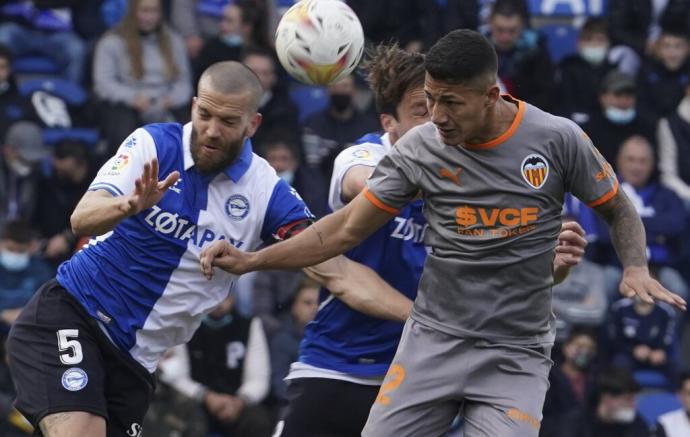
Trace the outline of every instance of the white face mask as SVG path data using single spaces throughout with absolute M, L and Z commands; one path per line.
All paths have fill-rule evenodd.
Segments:
M 11 169 L 16 175 L 20 177 L 24 177 L 28 176 L 31 172 L 31 166 L 17 159 L 14 160 L 7 163 Z
M 609 47 L 603 46 L 585 46 L 580 49 L 579 53 L 582 58 L 586 61 L 591 64 L 597 65 L 601 63 L 605 60 L 607 53 Z
M 636 111 L 634 107 L 627 109 L 622 109 L 615 107 L 609 107 L 605 109 L 605 114 L 609 121 L 613 122 L 612 123 L 621 125 L 630 123 L 636 116 Z
M 19 271 L 23 270 L 27 268 L 30 262 L 30 255 L 27 253 L 23 253 L 15 252 L 3 249 L 4 250 L 0 250 L 0 263 L 6 270 L 11 271 Z
M 621 408 L 616 410 L 611 416 L 611 420 L 616 423 L 627 424 L 633 422 L 636 416 L 636 409 L 627 407 L 625 408 Z
M 294 179 L 294 171 L 290 170 L 285 170 L 287 171 L 280 172 L 276 174 L 282 179 L 289 185 L 291 185 Z

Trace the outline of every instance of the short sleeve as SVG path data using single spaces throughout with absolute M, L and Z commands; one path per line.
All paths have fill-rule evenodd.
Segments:
M 284 226 L 304 220 L 313 220 L 314 216 L 304 202 L 298 192 L 284 181 L 281 178 L 276 184 L 268 204 L 261 233 L 262 240 L 266 243 L 271 243 L 275 241 L 273 236 L 277 234 L 279 229 Z
M 412 168 L 411 158 L 403 154 L 397 144 L 386 156 L 381 159 L 367 183 L 367 189 L 365 189 L 364 194 L 374 205 L 385 211 L 393 214 L 397 214 L 398 210 L 414 199 L 419 190 L 415 174 Z
M 142 175 L 144 164 L 157 157 L 156 148 L 152 136 L 141 128 L 134 131 L 121 145 L 114 156 L 109 159 L 101 168 L 88 190 L 93 191 L 101 189 L 108 191 L 115 196 L 119 196 L 133 192 L 136 179 Z
M 360 166 L 375 167 L 384 154 L 384 150 L 381 145 L 369 143 L 364 143 L 344 149 L 337 157 L 334 162 L 334 166 L 329 191 L 329 207 L 334 211 L 342 208 L 345 204 L 342 199 L 342 185 L 344 177 L 350 169 L 356 166 Z
M 566 138 L 567 143 L 564 148 L 567 154 L 565 162 L 566 168 L 565 181 L 566 189 L 590 207 L 595 207 L 605 203 L 617 193 L 619 185 L 615 174 L 611 166 L 597 149 L 584 131 L 572 122 Z

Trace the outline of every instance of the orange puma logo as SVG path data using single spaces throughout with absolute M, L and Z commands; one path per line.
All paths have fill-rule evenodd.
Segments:
M 463 168 L 459 167 L 458 167 L 454 174 L 453 172 L 452 172 L 446 168 L 441 168 L 440 171 L 440 175 L 442 178 L 446 178 L 450 180 L 456 184 L 456 185 L 460 185 L 460 174 Z

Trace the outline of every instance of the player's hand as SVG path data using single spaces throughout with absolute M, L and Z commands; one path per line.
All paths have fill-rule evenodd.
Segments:
M 154 159 L 150 162 L 145 164 L 142 175 L 135 182 L 135 189 L 132 194 L 123 199 L 124 203 L 123 210 L 128 216 L 136 214 L 151 207 L 159 202 L 169 187 L 175 184 L 180 176 L 179 171 L 173 171 L 162 181 L 158 181 L 159 173 L 158 159 Z
M 586 248 L 587 242 L 584 237 L 585 233 L 584 229 L 575 221 L 562 222 L 561 231 L 558 238 L 558 243 L 555 249 L 556 255 L 554 259 L 554 269 L 565 267 L 571 267 L 577 265 L 581 260 Z
M 213 267 L 218 267 L 228 272 L 235 274 L 242 274 L 251 270 L 249 260 L 250 254 L 240 251 L 226 240 L 219 240 L 210 244 L 201 251 L 200 258 L 201 269 L 205 277 L 210 280 L 213 276 Z
M 681 310 L 686 311 L 686 302 L 681 297 L 665 288 L 657 281 L 650 276 L 647 266 L 631 266 L 624 269 L 622 278 L 619 289 L 621 294 L 626 297 L 631 298 L 637 296 L 644 302 L 652 304 L 657 300 L 667 303 Z

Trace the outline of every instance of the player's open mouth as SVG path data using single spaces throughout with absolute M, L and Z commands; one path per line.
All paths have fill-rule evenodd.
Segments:
M 203 148 L 207 151 L 217 151 L 218 149 L 218 147 L 208 144 L 203 144 L 202 147 Z
M 448 129 L 438 128 L 439 132 L 444 136 L 448 136 L 452 134 L 455 130 L 456 129 Z

